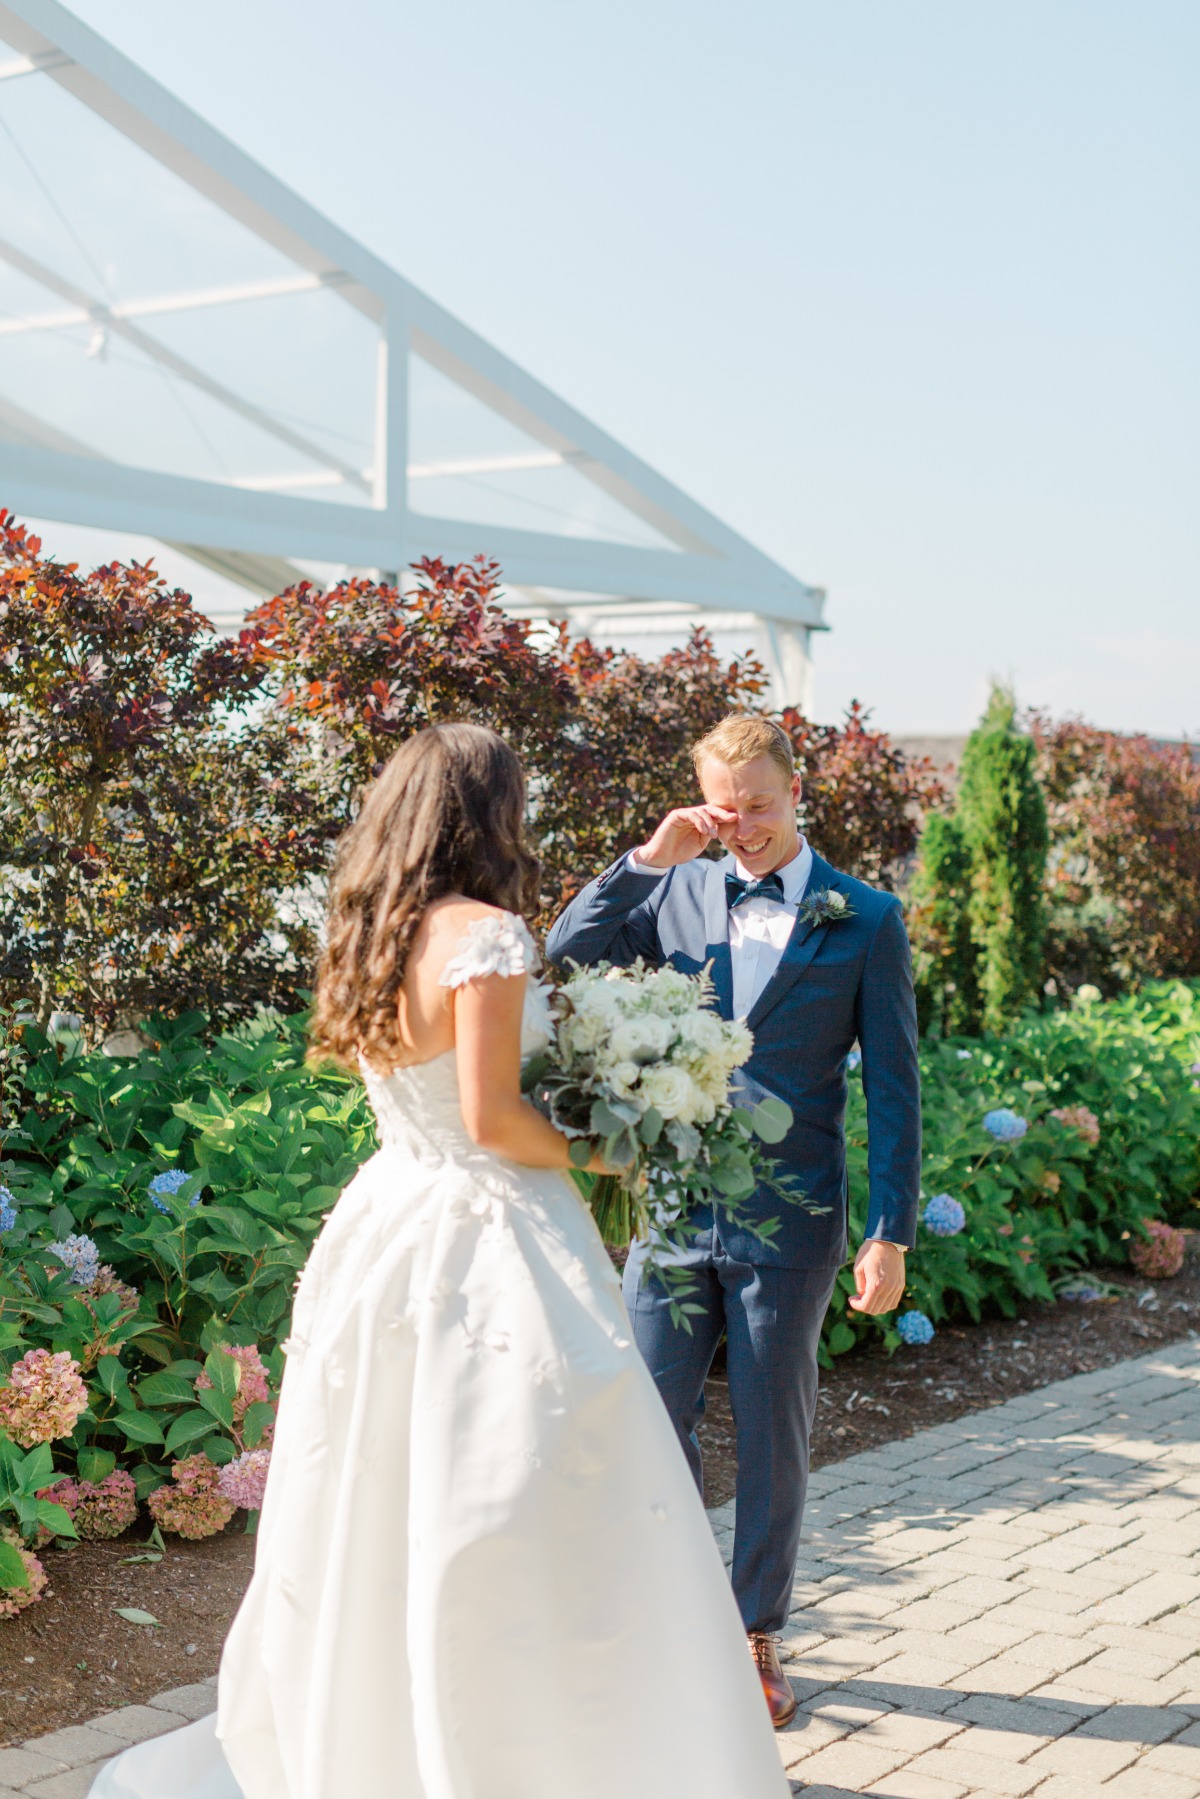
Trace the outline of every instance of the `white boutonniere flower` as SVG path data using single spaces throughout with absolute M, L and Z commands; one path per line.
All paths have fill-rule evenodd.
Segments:
M 799 917 L 815 926 L 836 922 L 856 916 L 855 911 L 845 894 L 832 888 L 825 888 L 807 895 L 798 909 Z

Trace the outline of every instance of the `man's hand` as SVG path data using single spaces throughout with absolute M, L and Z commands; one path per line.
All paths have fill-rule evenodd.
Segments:
M 854 1271 L 858 1297 L 848 1300 L 849 1308 L 865 1314 L 878 1315 L 894 1309 L 904 1293 L 906 1278 L 904 1253 L 897 1245 L 871 1240 L 862 1245 L 855 1259 Z
M 657 828 L 649 841 L 634 852 L 640 864 L 655 869 L 665 869 L 696 859 L 715 838 L 728 845 L 729 836 L 738 821 L 736 812 L 720 807 L 705 804 L 671 811 Z

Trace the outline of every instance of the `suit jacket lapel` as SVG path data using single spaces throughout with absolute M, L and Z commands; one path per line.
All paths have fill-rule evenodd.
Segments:
M 708 861 L 705 867 L 704 920 L 706 939 L 705 960 L 712 962 L 711 972 L 721 1016 L 727 1020 L 732 1018 L 732 967 L 729 937 L 729 916 L 725 885 L 726 868 L 733 868 L 734 858 L 726 857 L 718 861 Z
M 747 1025 L 753 1032 L 762 1019 L 791 988 L 814 956 L 828 928 L 827 924 L 814 926 L 810 920 L 798 915 L 778 966 L 748 1014 Z M 814 854 L 805 896 L 837 884 L 835 871 L 824 859 Z

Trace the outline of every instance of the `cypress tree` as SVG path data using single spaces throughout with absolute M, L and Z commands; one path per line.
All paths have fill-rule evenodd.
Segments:
M 956 818 L 943 812 L 928 816 L 920 841 L 920 860 L 911 891 L 911 917 L 919 1029 L 945 1035 L 972 1033 L 978 1028 L 979 1004 L 976 951 L 971 936 L 968 908 L 970 893 L 970 858 Z
M 1001 1029 L 1037 996 L 1041 984 L 1045 927 L 1044 881 L 1048 844 L 1046 804 L 1036 773 L 1034 741 L 1016 728 L 1014 697 L 1009 690 L 995 687 L 982 722 L 967 740 L 955 813 L 930 816 L 922 836 L 920 862 L 912 892 L 919 1007 L 922 1025 L 948 1034 Z
M 1047 809 L 1036 771 L 1036 749 L 1032 738 L 1016 729 L 1014 696 L 1010 690 L 995 687 L 983 720 L 966 745 L 956 817 L 970 866 L 970 893 L 967 905 L 971 939 L 976 950 L 981 1024 L 986 1029 L 1001 1030 L 1040 990 L 1045 923 L 1044 882 L 1048 843 Z

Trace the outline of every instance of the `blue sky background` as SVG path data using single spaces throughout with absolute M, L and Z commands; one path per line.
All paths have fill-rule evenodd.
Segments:
M 729 0 L 339 0 L 76 0 L 76 11 L 309 199 L 796 573 L 829 588 L 831 633 L 817 641 L 817 715 L 828 719 L 858 695 L 890 729 L 953 731 L 973 722 L 992 674 L 1015 680 L 1021 700 L 1164 736 L 1200 729 L 1199 254 L 1200 6 L 1184 0 Z

